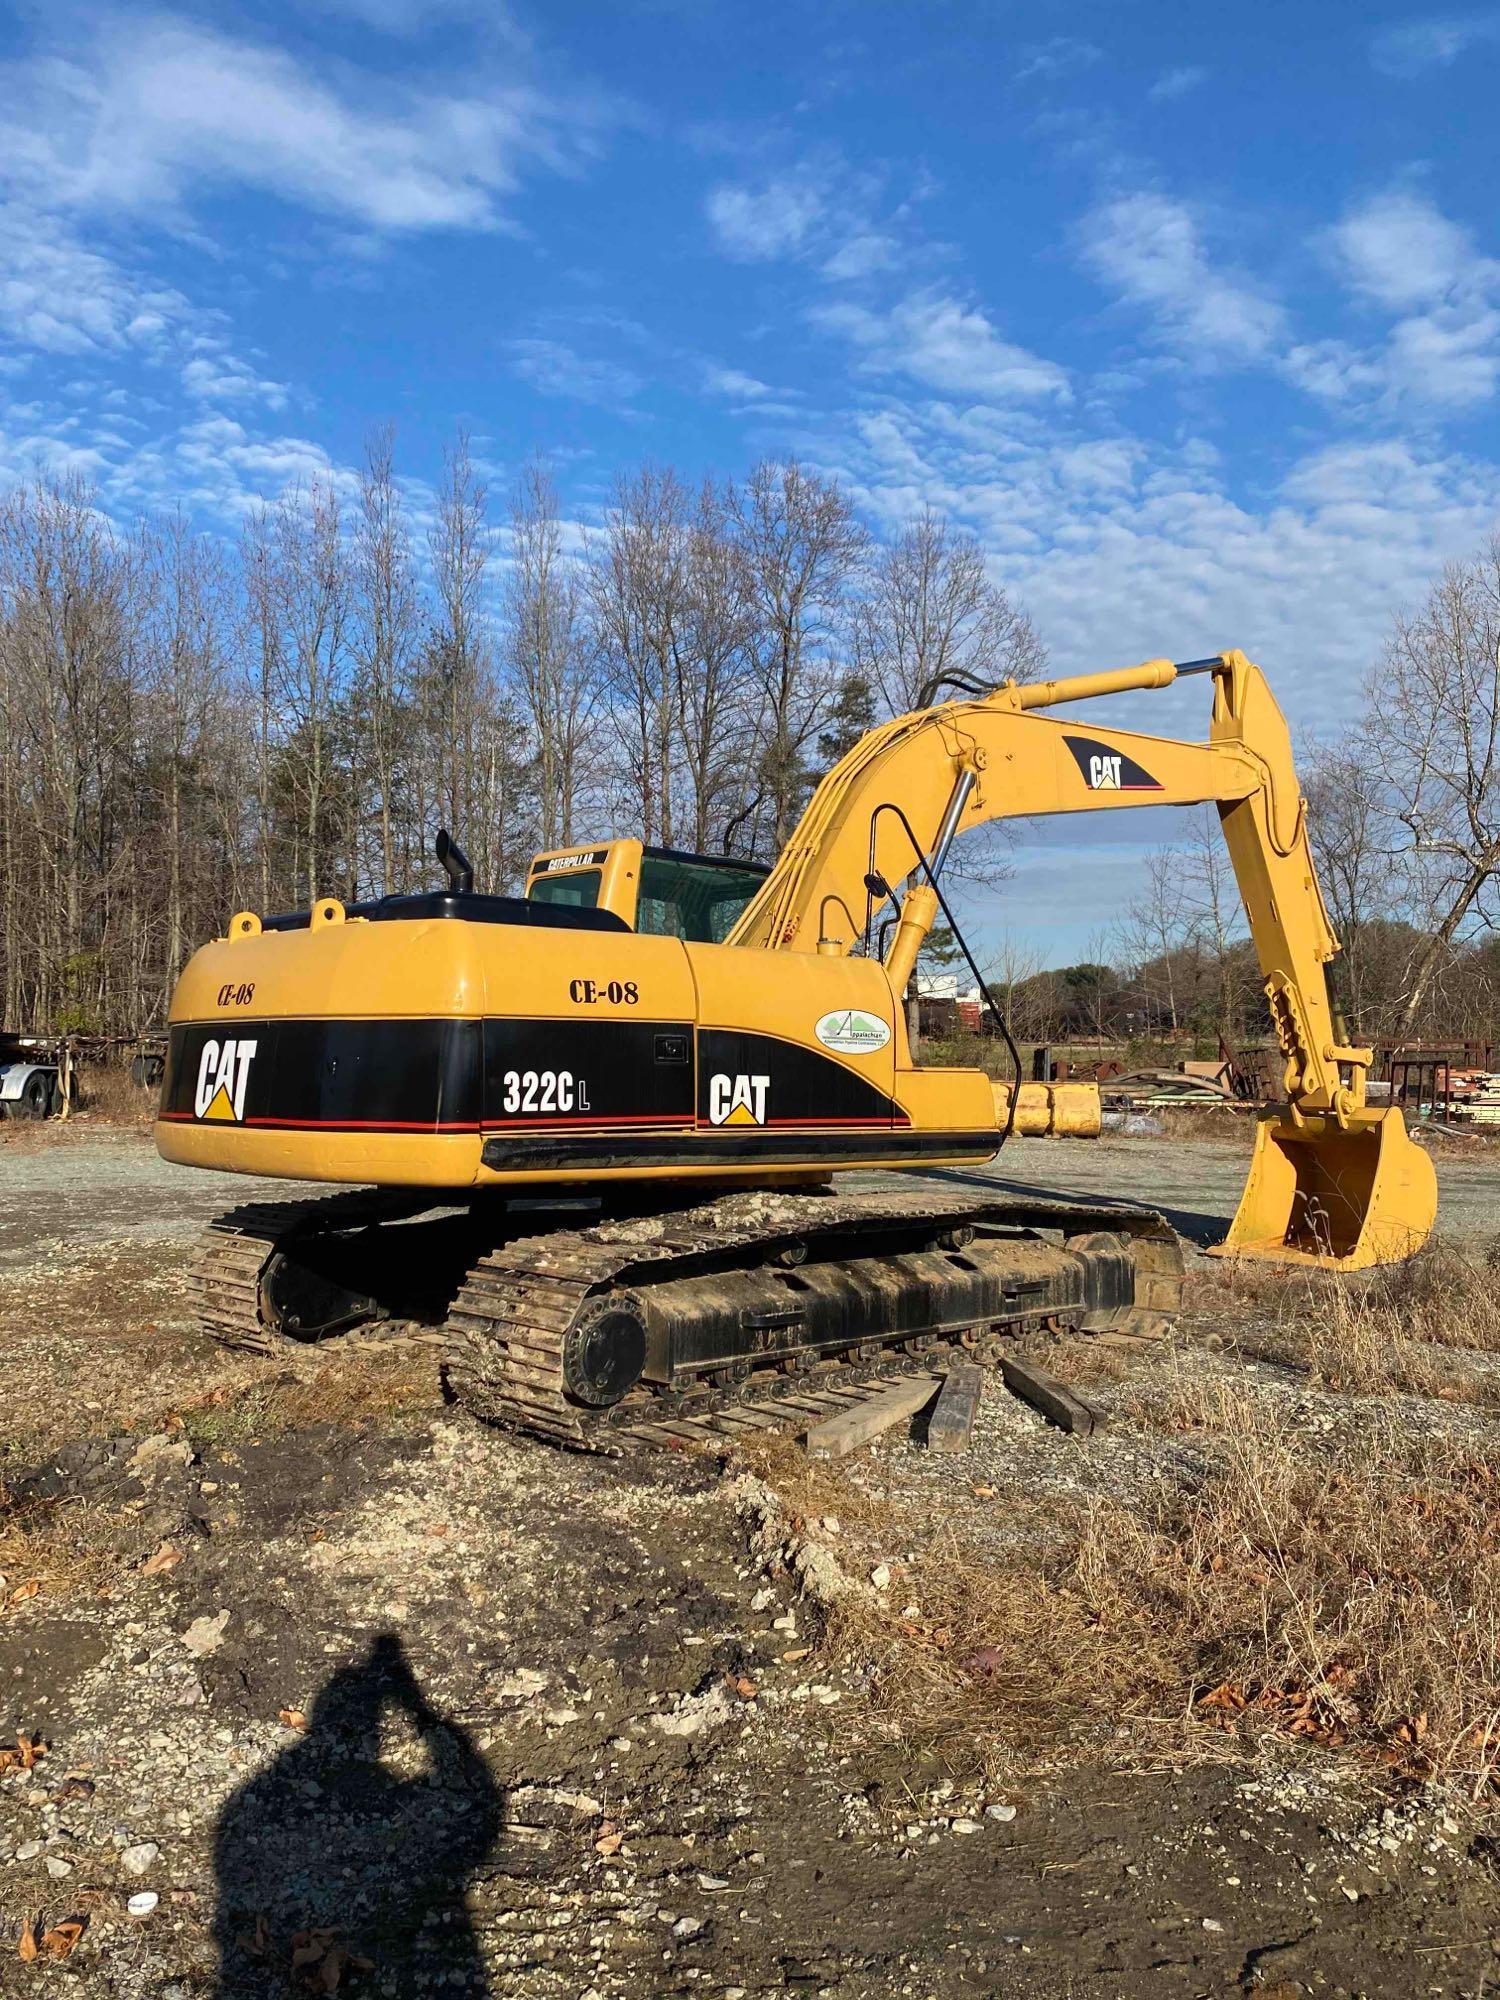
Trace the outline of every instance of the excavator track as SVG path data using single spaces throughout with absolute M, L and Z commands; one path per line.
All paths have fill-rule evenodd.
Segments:
M 777 1224 L 740 1214 L 734 1197 L 721 1204 L 654 1215 L 638 1224 L 613 1224 L 518 1239 L 482 1257 L 468 1273 L 449 1315 L 448 1379 L 459 1400 L 489 1422 L 581 1449 L 613 1449 L 635 1440 L 657 1442 L 683 1426 L 700 1424 L 761 1406 L 771 1415 L 790 1398 L 848 1389 L 900 1370 L 921 1370 L 946 1348 L 986 1349 L 999 1334 L 1040 1320 L 1018 1311 L 1012 1318 L 797 1352 L 768 1352 L 740 1368 L 708 1370 L 679 1384 L 641 1381 L 608 1407 L 590 1408 L 568 1393 L 565 1357 L 592 1300 L 702 1275 L 706 1287 L 728 1265 L 774 1257 L 809 1234 L 842 1236 L 857 1250 L 860 1238 L 903 1226 L 949 1239 L 978 1224 L 1108 1232 L 1132 1237 L 1136 1303 L 1103 1332 L 1150 1338 L 1164 1329 L 1180 1301 L 1183 1265 L 1176 1239 L 1161 1218 L 1148 1210 L 1082 1209 L 1040 1201 L 934 1204 L 930 1195 L 850 1198 L 782 1197 Z
M 348 1190 L 319 1199 L 245 1204 L 225 1214 L 206 1227 L 187 1275 L 201 1328 L 220 1345 L 273 1356 L 307 1344 L 271 1322 L 263 1287 L 273 1258 L 288 1246 L 314 1238 L 350 1232 L 420 1212 L 429 1202 L 372 1190 Z M 441 1335 L 401 1336 L 425 1344 L 441 1344 Z
M 1039 1231 L 1089 1246 L 1129 1244 L 1134 1296 L 1129 1307 L 1073 1317 L 1102 1338 L 1151 1338 L 1170 1321 L 1180 1298 L 1183 1259 L 1171 1229 L 1152 1211 L 1017 1200 L 935 1202 L 931 1194 L 730 1196 L 691 1207 L 520 1236 L 487 1249 L 463 1271 L 441 1329 L 400 1319 L 311 1341 L 276 1325 L 273 1275 L 278 1254 L 423 1212 L 428 1199 L 355 1190 L 321 1200 L 247 1205 L 220 1218 L 206 1232 L 190 1277 L 203 1329 L 222 1344 L 267 1355 L 326 1354 L 414 1345 L 444 1350 L 448 1383 L 458 1400 L 487 1422 L 574 1449 L 614 1451 L 778 1423 L 836 1407 L 895 1373 L 929 1369 L 945 1350 L 994 1351 L 998 1336 L 1048 1322 L 1048 1315 L 1021 1302 L 993 1319 L 801 1347 L 770 1345 L 731 1364 L 672 1371 L 670 1379 L 638 1379 L 616 1400 L 596 1406 L 580 1400 L 568 1387 L 569 1350 L 603 1300 L 639 1304 L 673 1284 L 712 1299 L 716 1288 L 752 1272 L 796 1267 L 810 1240 L 851 1257 L 909 1239 L 961 1246 L 973 1229 L 1014 1231 L 1021 1271 Z

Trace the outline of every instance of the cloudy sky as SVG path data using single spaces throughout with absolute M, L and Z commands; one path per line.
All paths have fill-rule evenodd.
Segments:
M 617 465 L 647 455 L 695 472 L 790 450 L 846 480 L 877 530 L 932 502 L 979 535 L 1001 580 L 1029 606 L 1062 671 L 1241 644 L 1270 668 L 1300 731 L 1351 713 L 1393 611 L 1500 523 L 1500 221 L 1496 221 L 1500 11 L 1425 14 L 1324 0 L 1235 10 L 1034 0 L 600 0 L 335 0 L 155 8 L 0 3 L 0 476 L 45 462 L 83 467 L 120 510 L 182 498 L 206 524 L 231 527 L 250 500 L 316 468 L 351 466 L 372 421 L 393 419 L 405 464 L 426 471 L 462 424 L 497 485 L 537 445 L 550 449 L 578 518 L 601 506 Z M 1046 846 L 986 927 L 1042 925 L 1046 951 L 1079 941 L 1126 894 L 1131 827 Z M 1131 719 L 1146 728 L 1194 725 L 1186 689 Z

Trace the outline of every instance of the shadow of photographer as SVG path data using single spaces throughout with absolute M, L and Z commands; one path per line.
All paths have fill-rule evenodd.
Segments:
M 493 1847 L 502 1829 L 504 1799 L 465 1731 L 428 1704 L 395 1633 L 377 1636 L 360 1662 L 334 1672 L 315 1699 L 304 1734 L 226 1801 L 215 1834 L 219 2000 L 271 2000 L 271 1996 L 347 1990 L 407 1995 L 437 1984 L 454 1995 L 485 1996 L 491 1991 L 464 1900 L 469 1879 Z M 382 1746 L 400 1728 L 420 1751 L 409 1775 L 392 1769 Z

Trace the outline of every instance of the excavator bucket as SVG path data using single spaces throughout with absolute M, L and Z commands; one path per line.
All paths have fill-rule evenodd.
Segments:
M 1211 1254 L 1355 1270 L 1401 1260 L 1421 1248 L 1436 1217 L 1436 1180 L 1431 1158 L 1411 1140 L 1399 1109 L 1359 1111 L 1344 1129 L 1331 1117 L 1309 1116 L 1294 1122 L 1284 1107 L 1261 1114 L 1247 1183 L 1227 1238 Z

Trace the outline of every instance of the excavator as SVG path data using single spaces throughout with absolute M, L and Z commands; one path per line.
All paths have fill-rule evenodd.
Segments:
M 478 893 L 461 849 L 439 834 L 446 889 L 231 919 L 226 936 L 199 948 L 177 982 L 155 1139 L 162 1157 L 189 1166 L 344 1186 L 342 1194 L 245 1205 L 208 1228 L 191 1275 L 203 1326 L 214 1338 L 261 1351 L 414 1319 L 438 1330 L 450 1391 L 488 1421 L 589 1450 L 642 1420 L 774 1396 L 812 1375 L 856 1382 L 950 1346 L 981 1352 L 1036 1327 L 1158 1332 L 1178 1305 L 1184 1265 L 1175 1233 L 1150 1209 L 1022 1199 L 980 1174 L 1013 1129 L 1021 1088 L 975 1068 L 919 1066 L 909 1044 L 903 995 L 940 912 L 958 934 L 941 880 L 955 841 L 1000 818 L 1206 803 L 1215 805 L 1245 909 L 1284 1066 L 1284 1101 L 1259 1113 L 1247 1183 L 1220 1255 L 1350 1271 L 1410 1256 L 1436 1219 L 1436 1177 L 1397 1109 L 1365 1102 L 1370 1049 L 1349 1044 L 1325 971 L 1339 949 L 1316 879 L 1287 725 L 1260 670 L 1238 650 L 1033 683 L 936 676 L 915 711 L 871 729 L 822 780 L 774 865 L 678 853 L 624 838 L 537 855 L 522 897 Z M 1212 684 L 1207 741 L 1189 742 L 1074 722 L 1045 711 L 1170 685 L 1189 675 Z M 920 1171 L 923 1180 L 850 1193 L 833 1178 L 866 1169 Z

